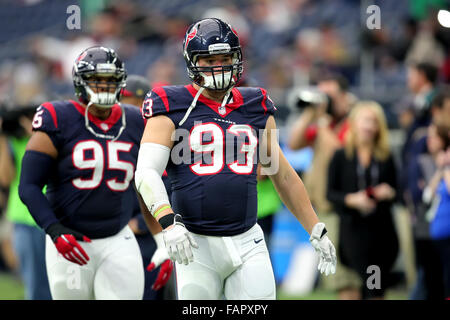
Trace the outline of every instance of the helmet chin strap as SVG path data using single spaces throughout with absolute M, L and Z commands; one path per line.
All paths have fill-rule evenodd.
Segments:
M 219 111 L 221 108 L 225 108 L 226 103 L 227 103 L 231 92 L 233 87 L 232 87 L 227 90 L 225 95 L 222 101 L 222 103 L 220 107 L 219 106 Z
M 99 138 L 108 139 L 114 141 L 118 139 L 126 127 L 126 122 L 125 111 L 121 104 L 119 103 L 118 103 L 121 109 L 122 113 L 122 124 L 117 135 L 118 136 L 106 135 L 95 132 L 89 123 L 88 112 L 89 107 L 93 105 L 93 104 L 90 100 L 85 109 L 85 115 L 84 113 L 85 121 L 85 126 L 88 131 L 92 133 L 95 137 Z
M 197 104 L 198 99 L 201 94 L 205 89 L 204 87 L 201 87 L 198 91 L 194 98 L 194 99 L 188 109 L 181 121 L 179 122 L 179 126 L 181 126 L 187 119 L 192 110 L 196 107 L 196 102 Z

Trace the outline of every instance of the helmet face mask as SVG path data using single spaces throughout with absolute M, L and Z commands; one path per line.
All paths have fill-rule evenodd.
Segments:
M 199 61 L 203 58 L 207 59 L 216 55 L 204 54 L 198 54 L 194 55 L 194 66 L 190 67 L 191 72 L 195 74 L 194 82 L 201 86 L 211 90 L 223 91 L 229 89 L 237 83 L 239 76 L 240 70 L 242 67 L 242 63 L 238 57 L 238 53 L 232 53 L 230 59 L 231 64 L 213 65 L 199 65 Z M 217 54 L 221 56 L 224 54 Z
M 121 80 L 115 77 L 110 77 L 92 76 L 82 80 L 85 85 L 85 89 L 88 95 L 89 102 L 98 106 L 102 108 L 108 108 L 117 103 L 118 101 L 117 96 L 123 88 L 120 84 Z
M 211 18 L 202 20 L 194 24 L 188 30 L 183 45 L 184 56 L 187 66 L 188 75 L 195 84 L 210 90 L 225 91 L 233 87 L 239 80 L 243 71 L 242 54 L 238 36 L 230 25 L 218 19 Z M 207 66 L 200 66 L 198 62 L 201 58 L 205 58 L 217 55 L 227 55 L 231 55 L 231 64 L 227 65 Z
M 120 99 L 121 93 L 126 84 L 126 73 L 124 63 L 120 60 L 115 52 L 111 49 L 103 47 L 92 47 L 85 50 L 78 58 L 75 62 L 73 68 L 73 80 L 76 94 L 84 104 L 90 103 L 102 108 L 109 108 L 118 103 Z

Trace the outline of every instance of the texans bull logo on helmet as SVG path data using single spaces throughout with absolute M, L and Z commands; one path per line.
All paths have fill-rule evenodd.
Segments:
M 192 30 L 188 35 L 187 33 L 185 45 L 186 47 L 188 46 L 190 41 L 196 36 L 197 32 L 197 28 L 194 26 Z

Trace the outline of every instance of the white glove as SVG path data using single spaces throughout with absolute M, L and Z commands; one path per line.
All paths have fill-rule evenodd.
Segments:
M 163 262 L 170 258 L 167 252 L 164 241 L 162 232 L 153 235 L 153 236 L 157 246 L 157 248 L 153 255 L 150 263 L 154 263 L 154 267 L 156 268 L 160 266 Z
M 327 277 L 330 273 L 334 274 L 336 270 L 336 266 L 337 260 L 335 247 L 334 246 L 326 234 L 325 223 L 318 223 L 313 227 L 309 241 L 319 255 L 320 259 L 318 269 L 321 273 L 325 273 Z
M 191 246 L 195 248 L 199 248 L 193 237 L 185 227 L 181 221 L 181 216 L 177 214 L 174 219 L 174 224 L 171 226 L 163 230 L 163 236 L 165 244 L 169 257 L 174 261 L 176 260 L 178 263 L 187 265 L 191 262 L 193 262 L 193 254 Z

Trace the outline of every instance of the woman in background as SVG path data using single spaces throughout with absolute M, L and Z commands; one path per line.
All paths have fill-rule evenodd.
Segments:
M 396 195 L 396 170 L 390 151 L 388 133 L 385 116 L 381 107 L 378 103 L 371 101 L 361 101 L 356 104 L 349 116 L 350 126 L 343 149 L 336 151 L 329 166 L 328 177 L 327 198 L 333 205 L 336 211 L 340 215 L 339 254 L 344 265 L 348 266 L 360 275 L 363 285 L 361 291 L 362 299 L 382 299 L 389 284 L 389 275 L 398 254 L 398 240 L 391 213 L 391 208 Z M 379 277 L 370 277 L 378 273 Z

